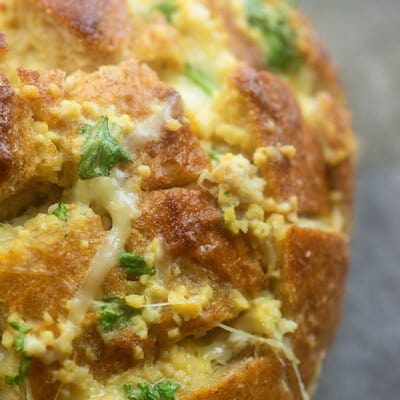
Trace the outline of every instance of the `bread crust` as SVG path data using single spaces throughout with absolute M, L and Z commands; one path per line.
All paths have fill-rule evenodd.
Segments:
M 176 188 L 170 190 L 153 192 L 145 201 L 141 217 L 135 222 L 135 228 L 142 232 L 149 237 L 162 236 L 168 253 L 173 257 L 183 257 L 206 268 L 211 268 L 215 274 L 223 280 L 231 282 L 234 287 L 238 288 L 251 295 L 258 293 L 264 286 L 264 274 L 259 263 L 252 255 L 251 248 L 244 235 L 233 236 L 223 225 L 221 212 L 218 208 L 214 198 L 197 190 L 189 190 L 182 188 Z M 134 236 L 131 240 L 133 249 L 136 240 Z M 210 247 L 209 251 L 201 250 Z
M 283 201 L 288 200 L 291 196 L 296 195 L 299 203 L 299 212 L 307 214 L 325 214 L 329 209 L 329 202 L 323 161 L 321 151 L 316 138 L 313 134 L 305 129 L 298 103 L 290 90 L 280 79 L 265 71 L 259 72 L 248 67 L 235 72 L 232 79 L 244 100 L 246 108 L 250 109 L 251 123 L 254 127 L 252 142 L 254 147 L 279 147 L 287 145 L 292 146 L 296 149 L 296 154 L 292 158 L 281 157 L 266 163 L 261 169 L 265 178 L 270 184 L 271 195 Z
M 347 239 L 344 235 L 334 232 L 326 232 L 316 229 L 302 228 L 295 225 L 289 228 L 282 246 L 282 272 L 276 287 L 278 297 L 281 298 L 285 315 L 291 316 L 297 323 L 299 327 L 293 335 L 294 352 L 300 361 L 299 367 L 305 386 L 309 387 L 315 379 L 324 356 L 334 337 L 340 319 L 344 296 L 344 286 L 347 275 L 349 261 Z
M 253 400 L 277 399 L 288 400 L 300 400 L 301 396 L 298 382 L 289 367 L 285 366 L 274 354 L 269 354 L 246 360 L 233 366 L 230 372 L 220 379 L 214 384 L 181 397 L 182 400 L 204 400 L 212 398 L 214 400 L 229 400 L 227 399 L 240 400 L 244 399 Z
M 59 360 L 34 355 L 28 378 L 34 400 L 57 399 L 64 384 L 73 394 L 75 382 L 64 368 L 62 380 L 58 374 L 68 361 L 103 388 L 122 377 L 129 383 L 132 376 L 155 383 L 161 376 L 147 372 L 171 349 L 199 346 L 214 340 L 218 351 L 229 353 L 228 361 L 210 356 L 208 380 L 191 388 L 191 381 L 177 393 L 178 400 L 297 400 L 306 397 L 305 391 L 311 391 L 326 353 L 333 340 L 341 314 L 349 261 L 348 240 L 354 186 L 355 146 L 350 118 L 336 69 L 307 19 L 299 11 L 288 7 L 287 23 L 297 31 L 296 42 L 304 66 L 299 72 L 277 74 L 268 69 L 259 35 L 243 15 L 244 10 L 221 0 L 196 0 L 196 14 L 181 0 L 176 10 L 164 10 L 157 4 L 141 8 L 121 0 L 23 0 L 7 1 L 0 13 L 21 14 L 1 21 L 7 33 L 0 33 L 0 57 L 5 73 L 0 71 L 0 220 L 7 223 L 4 244 L 0 235 L 0 308 L 6 310 L 0 321 L 1 334 L 8 329 L 9 351 L 15 353 L 6 319 L 15 312 L 24 320 L 37 320 L 57 337 L 61 331 L 57 320 L 70 318 L 68 303 L 85 283 L 92 259 L 115 226 L 110 212 L 92 198 L 84 207 L 78 200 L 68 206 L 68 221 L 59 221 L 47 204 L 71 200 L 83 149 L 82 123 L 93 126 L 104 115 L 122 128 L 113 139 L 131 154 L 132 162 L 120 162 L 109 178 L 137 212 L 119 249 L 138 255 L 157 269 L 156 277 L 129 276 L 116 260 L 101 286 L 72 345 L 69 355 Z M 134 304 L 161 308 L 137 323 L 143 325 L 118 327 L 110 334 L 99 325 L 99 310 L 106 298 L 130 299 Z M 43 60 L 38 42 L 28 40 L 18 49 L 20 24 L 26 19 L 38 26 L 39 43 L 49 31 L 65 45 L 65 53 L 49 42 L 50 61 Z M 256 329 L 237 333 L 229 331 L 259 298 L 269 313 Z M 183 362 L 170 358 L 160 367 L 164 376 L 185 379 Z M 9 61 L 24 62 L 28 62 L 11 73 L 6 67 Z M 181 313 L 175 310 L 187 303 L 195 308 Z M 37 217 L 31 218 L 27 209 L 33 205 Z M 271 337 L 282 346 L 265 345 Z M 204 50 L 208 62 L 202 65 L 200 54 Z M 10 221 L 21 214 L 29 221 Z M 200 360 L 205 355 L 200 352 L 190 355 Z M 271 8 L 286 2 L 273 0 Z M 195 380 L 198 371 L 187 372 Z M 190 77 L 189 66 L 198 74 Z
M 27 319 L 41 319 L 45 312 L 56 319 L 58 315 L 67 315 L 66 302 L 72 298 L 82 284 L 92 258 L 104 238 L 99 217 L 85 209 L 82 213 L 71 213 L 70 220 L 65 228 L 60 230 L 60 224 L 55 216 L 40 218 L 29 227 L 33 232 L 25 238 L 16 242 L 13 247 L 0 250 L 0 302 L 8 304 L 11 312 L 16 312 Z M 83 250 L 81 245 L 82 241 L 86 241 L 91 245 Z M 19 246 L 23 246 L 27 251 L 23 254 L 18 252 Z
M 41 9 L 53 19 L 68 29 L 68 31 L 81 40 L 89 47 L 108 52 L 114 52 L 121 49 L 129 36 L 129 29 L 127 5 L 125 1 L 115 0 L 91 0 L 87 1 L 71 0 L 67 1 L 59 0 L 28 0 Z
M 2 72 L 0 74 L 0 183 L 2 183 L 8 179 L 10 175 L 13 163 L 13 159 L 11 149 L 11 135 L 13 123 L 13 116 L 12 111 L 14 100 L 14 93 L 7 79 Z

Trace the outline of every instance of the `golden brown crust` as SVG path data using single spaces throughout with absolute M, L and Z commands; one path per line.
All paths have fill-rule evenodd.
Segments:
M 0 32 L 0 61 L 3 61 L 3 59 L 7 52 L 8 48 L 6 41 L 6 36 L 4 32 Z M 0 12 L 1 10 L 1 5 L 0 7 Z
M 54 118 L 50 112 L 50 107 L 56 106 L 63 97 L 64 87 L 64 82 L 66 74 L 64 71 L 58 70 L 42 71 L 23 69 L 25 68 L 18 68 L 17 73 L 22 85 L 31 85 L 38 88 L 38 96 L 30 99 L 26 99 L 33 114 L 33 118 L 36 120 L 42 120 L 50 123 Z
M 187 119 L 184 114 L 182 102 L 178 94 L 174 91 L 167 100 L 171 107 L 171 117 L 177 120 L 182 126 L 176 131 L 171 131 L 163 126 L 159 140 L 149 142 L 139 152 L 139 156 L 142 164 L 150 166 L 151 171 L 151 175 L 143 181 L 142 188 L 145 190 L 154 190 L 187 185 L 194 182 L 198 177 L 202 170 L 209 167 L 210 163 L 208 155 L 201 149 L 197 138 L 193 133 Z
M 345 236 L 338 233 L 300 227 L 293 225 L 288 230 L 281 250 L 282 270 L 276 290 L 283 303 L 283 313 L 298 322 L 298 327 L 293 337 L 294 351 L 300 362 L 300 371 L 307 388 L 312 383 L 327 349 L 333 340 L 340 317 L 344 295 L 344 284 L 346 279 L 348 266 L 348 244 Z
M 219 379 L 216 383 L 178 398 L 181 400 L 206 400 L 210 399 L 217 400 L 264 400 L 268 399 L 285 400 L 301 400 L 298 383 L 291 370 L 272 353 L 267 355 L 249 359 L 235 365 L 231 366 L 231 370 L 224 376 Z
M 261 170 L 268 183 L 268 191 L 273 197 L 283 201 L 287 200 L 292 196 L 297 196 L 299 203 L 299 212 L 307 214 L 324 214 L 329 208 L 329 202 L 327 186 L 325 180 L 325 173 L 321 150 L 316 139 L 308 130 L 304 129 L 303 122 L 298 103 L 289 88 L 278 78 L 267 72 L 257 72 L 253 69 L 244 67 L 235 72 L 232 78 L 244 101 L 245 106 L 254 128 L 251 140 L 254 147 L 272 146 L 279 147 L 287 145 L 295 146 L 296 154 L 291 158 L 282 157 L 277 160 L 268 160 Z
M 23 318 L 41 320 L 45 311 L 55 318 L 59 315 L 66 312 L 66 301 L 74 295 L 83 282 L 91 260 L 97 248 L 102 242 L 104 235 L 99 217 L 91 213 L 87 215 L 72 217 L 65 223 L 61 222 L 54 216 L 42 216 L 33 228 L 35 232 L 9 248 L 2 248 L 0 255 L 0 302 L 10 305 L 10 311 L 18 312 Z M 17 251 L 21 245 L 27 250 L 23 253 Z M 88 247 L 82 249 L 82 241 L 87 241 Z
M 128 38 L 129 34 L 128 14 L 126 2 L 119 0 L 91 0 L 87 1 L 73 0 L 66 1 L 60 0 L 29 0 L 48 14 L 58 23 L 66 27 L 73 35 L 82 40 L 89 46 L 96 49 L 111 52 L 121 49 Z
M 13 160 L 11 144 L 11 135 L 13 123 L 13 114 L 14 92 L 4 74 L 0 72 L 0 184 L 7 180 L 10 175 L 13 163 Z
M 153 337 L 146 339 L 140 339 L 137 334 L 130 329 L 125 329 L 119 332 L 109 341 L 105 343 L 103 338 L 99 334 L 94 319 L 93 323 L 74 344 L 74 358 L 79 365 L 85 365 L 89 367 L 91 372 L 96 380 L 103 381 L 115 374 L 123 372 L 134 365 L 139 365 L 143 363 L 143 360 L 135 361 L 133 353 L 135 345 L 138 345 L 145 351 L 146 357 L 150 350 L 154 347 L 155 341 Z M 87 354 L 91 354 L 90 358 Z
M 33 113 L 35 112 L 41 115 L 48 116 L 45 105 L 50 99 L 45 95 L 46 89 L 59 74 L 55 71 L 45 71 L 37 74 L 33 71 L 21 70 L 21 79 L 29 81 L 36 76 L 40 94 L 39 98 L 23 98 L 19 95 L 11 94 L 11 89 L 4 80 L 2 85 L 4 98 L 2 103 L 4 120 L 2 137 L 0 141 L 2 147 L 0 157 L 6 166 L 2 182 L 0 179 L 0 218 L 10 218 L 16 215 L 29 204 L 36 204 L 36 200 L 44 196 L 48 196 L 56 175 L 61 170 L 60 161 L 60 155 L 56 146 L 53 142 L 49 141 L 42 143 L 33 128 Z M 35 186 L 34 182 L 42 184 Z M 35 189 L 31 190 L 30 184 Z
M 53 378 L 53 374 L 56 368 L 60 366 L 56 363 L 54 363 L 50 366 L 41 361 L 37 359 L 34 359 L 30 368 L 29 378 L 29 382 L 31 390 L 32 395 L 35 400 L 42 400 L 55 399 L 60 386 L 60 382 L 55 382 Z
M 182 338 L 189 337 L 187 336 L 203 335 L 214 328 L 220 323 L 231 320 L 238 316 L 239 312 L 236 307 L 232 304 L 232 300 L 229 297 L 229 290 L 221 284 L 219 288 L 214 285 L 213 286 L 215 296 L 220 296 L 221 301 L 212 300 L 206 309 L 202 311 L 201 316 L 184 322 L 180 325 L 175 321 L 171 312 L 167 312 L 163 314 L 161 323 L 153 326 L 150 331 L 157 339 L 159 345 L 167 344 L 176 342 Z M 180 336 L 172 341 L 168 336 L 168 331 L 179 327 Z M 210 282 L 203 278 L 203 282 L 209 284 Z
M 356 163 L 355 157 L 352 155 L 330 168 L 328 168 L 328 179 L 329 185 L 331 189 L 340 193 L 341 199 L 347 208 L 346 219 L 347 221 L 351 221 L 351 209 L 353 202 L 355 187 Z
M 151 113 L 150 107 L 157 101 L 165 100 L 174 90 L 160 81 L 155 72 L 145 65 L 139 63 L 134 59 L 130 59 L 117 66 L 105 66 L 101 67 L 96 71 L 90 74 L 81 73 L 81 75 L 76 75 L 74 81 L 66 90 L 65 97 L 79 102 L 88 101 L 93 102 L 102 107 L 107 107 L 112 105 L 122 114 L 127 114 L 133 118 L 142 118 Z
M 259 264 L 252 255 L 251 248 L 242 235 L 235 236 L 223 227 L 222 216 L 213 197 L 197 190 L 177 189 L 154 192 L 145 198 L 142 210 L 142 215 L 135 222 L 134 227 L 149 238 L 161 235 L 164 240 L 167 251 L 174 257 L 180 257 L 187 258 L 227 280 L 237 287 L 251 294 L 256 294 L 261 290 L 264 284 L 264 274 Z M 131 246 L 136 245 L 133 240 Z

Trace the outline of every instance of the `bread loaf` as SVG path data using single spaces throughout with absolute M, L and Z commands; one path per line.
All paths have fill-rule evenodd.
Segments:
M 312 27 L 293 2 L 277 0 L 1 0 L 0 13 L 0 398 L 10 400 L 175 400 L 257 400 L 308 399 L 312 394 L 325 356 L 335 334 L 341 312 L 348 264 L 348 248 L 354 175 L 354 143 L 351 120 L 335 68 Z

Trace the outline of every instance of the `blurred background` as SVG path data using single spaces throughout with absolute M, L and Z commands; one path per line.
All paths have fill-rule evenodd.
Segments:
M 337 340 L 326 361 L 315 400 L 400 400 L 400 394 L 400 0 L 299 0 L 300 5 L 311 18 L 338 65 L 342 81 L 346 87 L 360 145 L 357 196 L 355 207 L 356 216 L 354 237 L 352 245 L 352 267 L 348 284 L 344 318 Z

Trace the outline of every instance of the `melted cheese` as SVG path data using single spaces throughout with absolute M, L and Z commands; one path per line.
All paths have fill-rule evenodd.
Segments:
M 176 99 L 172 98 L 164 104 L 157 105 L 153 105 L 152 109 L 153 113 L 135 126 L 134 133 L 127 138 L 127 146 L 130 152 L 135 153 L 139 147 L 140 148 L 150 142 L 159 140 L 166 122 L 172 119 L 172 110 Z
M 235 344 L 237 352 L 245 348 L 248 343 L 265 345 L 273 350 L 282 365 L 287 365 L 280 357 L 280 354 L 283 354 L 292 367 L 295 373 L 301 395 L 303 400 L 309 400 L 309 396 L 306 390 L 298 368 L 298 361 L 291 348 L 290 345 L 283 340 L 268 339 L 263 337 L 251 334 L 242 330 L 231 327 L 224 324 L 219 324 L 218 327 L 231 333 L 233 336 L 229 341 Z M 225 364 L 235 353 L 236 352 L 229 349 L 226 355 L 226 348 L 220 347 L 213 353 L 214 357 L 221 358 L 223 359 Z
M 109 213 L 112 219 L 112 227 L 106 236 L 105 243 L 98 250 L 90 265 L 85 284 L 70 304 L 70 318 L 75 324 L 79 324 L 89 305 L 111 268 L 117 264 L 119 253 L 123 251 L 124 244 L 128 237 L 130 232 L 130 226 L 131 220 L 140 214 L 136 207 L 136 199 L 133 193 L 127 193 L 116 179 L 103 177 L 93 179 L 85 181 L 78 180 L 73 192 L 73 201 L 88 204 L 94 201 L 106 209 Z
M 80 334 L 80 325 L 92 301 L 97 294 L 107 274 L 118 262 L 118 255 L 123 251 L 125 243 L 129 236 L 131 220 L 139 215 L 135 195 L 124 188 L 123 174 L 114 173 L 114 177 L 101 177 L 85 181 L 78 181 L 72 191 L 71 199 L 72 201 L 89 205 L 94 201 L 108 211 L 112 219 L 112 229 L 107 233 L 104 243 L 100 246 L 90 264 L 86 279 L 81 288 L 68 305 L 70 310 L 68 320 L 60 325 L 61 334 L 55 341 L 53 346 L 55 353 L 52 358 L 59 359 L 69 354 L 72 350 L 72 341 Z
M 15 239 L 15 235 L 11 227 L 10 226 L 0 225 L 0 246 Z
M 272 349 L 283 366 L 287 363 L 281 359 L 281 354 L 292 367 L 295 372 L 301 394 L 303 400 L 308 400 L 309 398 L 301 378 L 298 368 L 298 361 L 291 347 L 290 343 L 285 336 L 290 333 L 293 333 L 297 328 L 297 323 L 283 318 L 281 311 L 281 304 L 279 300 L 274 299 L 271 293 L 267 292 L 262 296 L 251 301 L 249 309 L 243 313 L 240 317 L 232 322 L 232 326 L 224 324 L 219 324 L 218 327 L 230 333 L 229 337 L 218 344 L 218 340 L 208 347 L 208 353 L 205 354 L 206 358 L 212 359 L 221 364 L 225 364 L 249 344 L 259 345 L 263 345 Z

